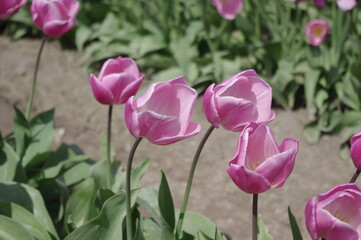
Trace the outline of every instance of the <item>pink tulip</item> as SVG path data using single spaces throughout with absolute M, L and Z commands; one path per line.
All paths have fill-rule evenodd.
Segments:
M 278 146 L 270 129 L 264 124 L 251 123 L 245 127 L 240 136 L 239 139 L 236 152 L 233 158 L 230 162 L 227 171 L 234 183 L 242 190 L 251 194 L 256 194 L 264 192 L 272 188 L 277 188 L 282 187 L 294 168 L 295 158 L 298 151 L 298 141 L 291 138 L 287 138 L 283 140 L 282 144 Z
M 361 240 L 361 190 L 354 184 L 343 184 L 335 187 L 329 191 L 316 197 L 312 197 L 308 202 L 305 209 L 306 225 L 307 229 L 313 240 L 317 240 L 321 238 L 324 238 L 328 240 Z
M 306 35 L 308 39 L 310 44 L 314 46 L 318 46 L 322 44 L 330 30 L 329 26 L 325 20 L 321 19 L 314 19 L 309 22 L 306 27 Z
M 129 58 L 125 58 L 119 57 L 115 59 L 108 59 L 103 65 L 100 72 L 98 77 L 92 74 L 90 76 L 90 82 L 93 93 L 94 96 L 99 103 L 107 105 L 118 104 L 122 104 L 126 102 L 128 98 L 135 95 L 139 88 L 143 80 L 144 76 L 143 74 L 140 74 L 137 66 L 135 62 Z
M 236 131 L 240 131 L 250 122 L 264 123 L 272 121 L 275 115 L 271 109 L 272 95 L 272 89 L 264 80 L 260 79 L 254 70 L 247 70 L 233 76 L 217 86 L 213 85 L 209 86 L 204 95 L 203 102 L 204 111 L 207 118 L 210 123 L 217 128 L 221 125 L 227 130 Z
M 357 4 L 356 0 L 337 0 L 337 4 L 340 9 L 344 11 L 348 11 L 354 8 Z
M 351 145 L 350 152 L 351 158 L 353 162 L 357 169 L 361 171 L 361 131 L 358 131 L 350 140 Z
M 75 0 L 33 0 L 30 10 L 34 24 L 47 35 L 51 37 L 57 37 L 61 36 L 70 30 L 74 25 L 76 21 L 76 16 L 78 12 L 79 8 L 79 3 Z
M 20 9 L 21 8 L 25 5 L 27 0 L 1 0 L 0 3 L 0 19 L 3 20 L 7 19 L 10 15 L 17 13 Z
M 321 8 L 325 6 L 326 0 L 313 0 L 315 6 L 319 8 Z
M 170 144 L 188 138 L 197 134 L 200 130 L 200 125 L 196 123 L 190 122 L 191 117 L 194 105 L 197 99 L 197 91 L 188 86 L 183 76 L 182 76 L 166 82 L 160 82 L 152 84 L 144 94 L 136 100 L 132 97 L 128 99 L 125 108 L 125 122 L 130 132 L 135 138 L 144 137 L 154 144 L 161 145 Z
M 229 20 L 233 20 L 236 16 L 243 8 L 243 0 L 212 0 L 213 5 L 217 8 L 218 13 L 224 18 Z

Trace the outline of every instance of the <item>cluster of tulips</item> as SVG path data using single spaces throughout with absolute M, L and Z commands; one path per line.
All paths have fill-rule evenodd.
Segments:
M 192 164 L 176 229 L 182 229 L 182 224 L 198 159 L 206 140 L 214 129 L 222 127 L 227 130 L 240 133 L 235 153 L 229 164 L 227 173 L 237 187 L 245 192 L 253 195 L 253 217 L 257 219 L 257 203 L 258 195 L 272 188 L 282 187 L 294 168 L 296 156 L 299 148 L 297 139 L 285 138 L 281 144 L 277 143 L 267 124 L 275 118 L 275 113 L 271 110 L 272 90 L 268 83 L 261 79 L 254 70 L 245 70 L 231 77 L 220 84 L 209 86 L 203 97 L 203 107 L 205 115 L 211 125 L 199 145 Z M 200 132 L 200 125 L 191 121 L 192 112 L 198 96 L 197 92 L 187 84 L 185 78 L 181 76 L 165 82 L 152 83 L 142 96 L 135 99 L 135 95 L 143 82 L 144 76 L 139 70 L 134 59 L 119 57 L 105 61 L 98 76 L 90 75 L 90 85 L 95 99 L 100 103 L 109 106 L 107 153 L 109 166 L 108 185 L 112 183 L 110 152 L 111 138 L 111 113 L 114 104 L 125 104 L 124 120 L 127 127 L 136 140 L 130 153 L 126 172 L 127 232 L 127 240 L 133 239 L 130 186 L 132 161 L 136 149 L 141 140 L 145 138 L 152 143 L 159 145 L 171 144 L 193 136 Z M 306 225 L 312 239 L 345 240 L 361 240 L 361 190 L 354 183 L 361 170 L 361 131 L 351 138 L 351 157 L 357 169 L 349 184 L 337 186 L 325 193 L 310 199 L 305 209 Z M 75 23 L 76 16 L 80 5 L 74 0 L 32 0 L 31 12 L 35 25 L 49 37 L 59 37 L 71 29 Z M 220 14 L 228 19 L 232 19 L 242 8 L 242 0 L 224 1 L 212 0 Z M 323 28 L 322 20 L 316 20 L 307 30 L 312 45 L 321 44 L 328 29 Z M 0 18 L 5 19 L 16 12 L 25 4 L 27 0 L 13 0 L 0 3 Z M 337 0 L 339 7 L 348 11 L 357 3 L 353 0 Z M 26 117 L 30 118 L 31 108 L 36 79 L 37 63 L 32 91 Z M 253 220 L 253 239 L 257 239 L 257 223 Z M 323 7 L 324 1 L 315 1 L 316 6 Z M 41 59 L 39 54 L 37 62 Z

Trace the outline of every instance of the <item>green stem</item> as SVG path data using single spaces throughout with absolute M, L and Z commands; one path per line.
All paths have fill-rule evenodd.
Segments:
M 355 174 L 354 174 L 349 183 L 355 183 L 355 182 L 360 174 L 360 170 L 356 170 Z
M 112 185 L 112 169 L 111 150 L 111 131 L 112 115 L 113 105 L 109 105 L 108 115 L 107 130 L 107 162 L 108 172 L 107 185 L 109 189 Z
M 26 114 L 26 118 L 29 120 L 30 120 L 31 112 L 33 101 L 34 96 L 35 92 L 37 76 L 40 60 L 41 56 L 45 43 L 47 39 L 46 35 L 43 35 L 43 36 L 40 47 L 38 53 L 36 61 L 34 73 L 33 78 L 32 86 L 28 102 Z
M 215 128 L 214 126 L 210 126 L 209 128 L 203 137 L 194 156 L 191 167 L 188 177 L 185 193 L 183 199 L 182 205 L 181 207 L 179 216 L 176 231 L 177 229 L 178 236 L 181 234 L 182 226 L 189 197 L 192 184 L 195 171 L 198 161 L 199 157 L 206 142 L 212 132 Z
M 126 194 L 126 222 L 127 238 L 128 240 L 132 240 L 133 238 L 132 228 L 131 203 L 131 173 L 132 163 L 134 156 L 134 154 L 142 138 L 141 137 L 136 139 L 129 154 L 126 171 L 126 184 L 125 188 Z
M 252 240 L 257 240 L 258 224 L 258 194 L 253 194 L 253 198 L 252 215 Z

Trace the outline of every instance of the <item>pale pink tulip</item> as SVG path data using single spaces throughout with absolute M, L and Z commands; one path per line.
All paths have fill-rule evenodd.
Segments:
M 337 0 L 337 4 L 340 9 L 344 11 L 348 11 L 352 9 L 357 5 L 357 1 L 355 0 Z
M 350 152 L 351 158 L 356 168 L 361 171 L 361 131 L 358 131 L 350 140 L 351 145 Z
M 103 65 L 100 72 L 98 77 L 92 74 L 90 76 L 90 82 L 93 93 L 94 96 L 99 103 L 107 105 L 118 104 L 122 104 L 126 102 L 128 98 L 135 95 L 139 88 L 144 78 L 144 74 L 140 74 L 137 66 L 133 59 L 119 57 L 115 59 L 108 59 Z
M 144 94 L 136 100 L 132 96 L 127 102 L 125 108 L 125 119 L 126 125 L 130 132 L 135 138 L 144 137 L 154 144 L 161 145 L 170 144 L 188 138 L 197 134 L 200 130 L 200 125 L 196 123 L 190 122 L 192 113 L 197 97 L 197 91 L 188 86 L 183 76 L 182 76 L 166 82 L 160 82 L 152 84 Z
M 217 8 L 218 13 L 224 18 L 229 20 L 233 20 L 236 16 L 243 8 L 243 1 L 241 0 L 212 0 L 213 5 Z
M 270 129 L 264 124 L 251 123 L 245 127 L 240 136 L 238 141 L 236 153 L 230 162 L 227 171 L 234 183 L 242 190 L 251 194 L 256 194 L 264 192 L 272 188 L 278 188 L 284 185 L 285 182 L 293 170 L 295 163 L 295 158 L 298 151 L 298 141 L 291 138 L 285 138 L 280 146 L 277 144 Z
M 7 19 L 9 16 L 18 12 L 20 8 L 21 8 L 26 4 L 27 0 L 1 0 L 0 3 L 0 19 L 3 20 Z
M 324 238 L 328 240 L 361 240 L 361 190 L 354 184 L 343 184 L 335 187 L 329 191 L 316 197 L 312 197 L 308 202 L 305 209 L 306 225 L 308 231 L 311 236 L 312 240 L 319 240 L 320 238 Z
M 75 0 L 33 0 L 30 10 L 34 24 L 47 35 L 51 37 L 57 37 L 61 36 L 70 30 L 74 25 L 76 21 L 76 17 L 79 10 L 79 3 Z
M 237 131 L 241 131 L 249 122 L 266 123 L 272 121 L 275 115 L 271 109 L 272 95 L 272 89 L 264 80 L 260 79 L 256 72 L 253 70 L 247 70 L 233 76 L 222 83 L 216 86 L 213 83 L 205 92 L 203 100 L 203 106 L 205 114 L 209 122 L 214 126 L 218 128 L 221 124 L 226 130 Z
M 309 22 L 306 27 L 306 35 L 308 39 L 310 44 L 314 46 L 318 46 L 322 44 L 330 30 L 329 26 L 325 20 L 321 19 L 314 19 Z

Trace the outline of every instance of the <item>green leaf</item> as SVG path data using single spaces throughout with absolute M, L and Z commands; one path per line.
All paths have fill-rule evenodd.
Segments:
M 295 218 L 289 206 L 288 208 L 288 212 L 289 220 L 292 232 L 293 240 L 303 240 L 299 227 Z
M 77 185 L 70 197 L 66 205 L 65 214 L 65 219 L 68 219 L 70 215 L 73 223 L 76 227 L 80 227 L 82 225 L 87 221 L 90 220 L 91 214 L 93 210 L 95 201 L 96 194 L 98 189 L 97 188 L 94 179 L 90 178 Z
M 88 27 L 83 25 L 84 26 L 80 26 L 76 31 L 75 38 L 75 42 L 77 49 L 82 51 L 84 47 L 84 44 L 88 41 L 91 36 L 92 32 Z
M 101 239 L 108 240 L 112 239 L 123 240 L 123 222 L 126 215 L 126 211 L 125 194 L 121 193 L 109 199 L 105 203 L 98 217 L 86 223 L 77 229 L 68 236 L 67 235 L 66 240 L 97 240 Z M 135 201 L 137 197 L 139 190 L 135 190 L 131 192 L 131 205 L 134 206 Z
M 264 224 L 261 218 L 262 217 L 258 217 L 258 225 L 257 240 L 275 240 L 275 238 L 270 235 L 269 231 Z
M 135 234 L 133 240 L 145 240 L 143 233 L 142 222 L 142 218 L 139 218 L 137 222 L 137 226 Z
M 14 203 L 4 202 L 0 202 L 0 214 L 10 218 L 15 221 L 22 225 L 27 231 L 29 233 L 35 238 L 38 239 L 47 240 L 51 240 L 51 238 L 49 234 L 43 227 L 36 217 L 27 210 L 19 205 L 18 205 Z
M 163 228 L 171 233 L 173 233 L 175 226 L 175 214 L 173 201 L 170 189 L 165 175 L 163 171 L 161 171 L 161 180 L 159 190 L 158 199 L 158 203 L 160 211 L 162 222 Z
M 57 233 L 50 217 L 45 206 L 45 204 L 41 195 L 37 190 L 29 186 L 24 184 L 14 183 L 0 183 L 0 202 L 9 202 L 17 204 L 23 207 L 33 214 L 34 216 L 46 230 L 50 233 L 52 238 L 59 239 Z
M 139 194 L 137 199 L 137 203 L 145 209 L 155 221 L 157 224 L 161 225 L 160 211 L 157 203 L 158 201 L 158 191 L 154 189 L 150 188 L 142 188 Z
M 16 146 L 16 151 L 20 159 L 21 158 L 22 158 L 25 152 L 29 139 L 29 132 L 30 134 L 29 127 L 29 123 L 26 118 L 20 110 L 15 106 L 14 107 L 14 113 L 13 130 L 15 138 Z
M 4 182 L 8 182 L 13 180 L 15 177 L 17 168 L 19 164 L 19 159 L 16 153 L 15 152 L 6 141 L 3 141 L 0 145 L 0 181 Z
M 314 101 L 317 84 L 320 75 L 320 71 L 316 70 L 311 70 L 305 73 L 304 85 L 306 103 L 308 111 L 312 114 L 315 114 L 317 110 L 316 109 Z
M 35 240 L 27 230 L 19 223 L 7 217 L 0 215 L 0 239 L 13 240 Z
M 63 177 L 65 184 L 68 186 L 75 184 L 81 181 L 90 177 L 91 175 L 91 171 L 93 164 L 94 166 L 94 161 L 87 159 L 86 161 L 82 161 L 82 162 L 69 169 L 65 172 L 64 171 Z
M 310 122 L 312 123 L 308 123 L 304 128 L 304 135 L 307 141 L 311 144 L 316 144 L 319 140 L 321 135 L 321 131 L 318 129 L 318 125 L 317 122 Z

